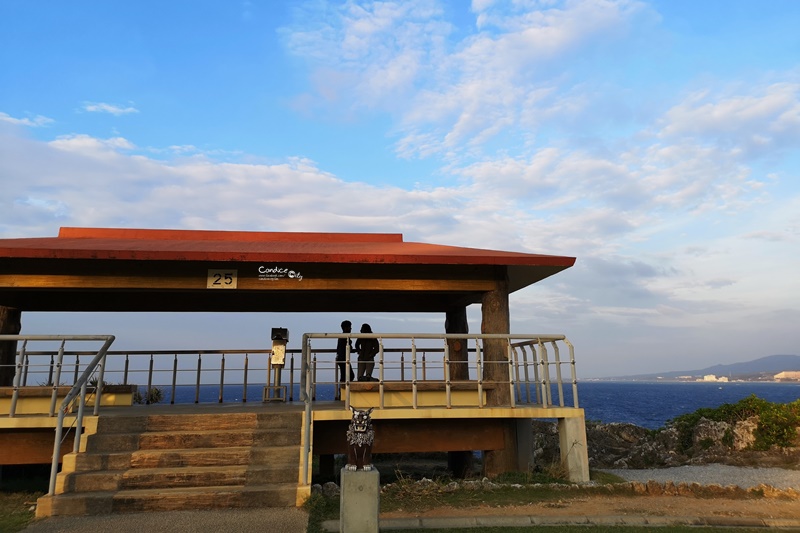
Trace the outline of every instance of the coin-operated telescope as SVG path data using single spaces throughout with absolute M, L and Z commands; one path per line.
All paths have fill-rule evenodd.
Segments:
M 271 328 L 272 349 L 269 361 L 268 376 L 268 382 L 264 392 L 264 401 L 286 401 L 286 386 L 281 385 L 281 373 L 285 364 L 286 348 L 289 338 L 288 329 L 284 328 Z

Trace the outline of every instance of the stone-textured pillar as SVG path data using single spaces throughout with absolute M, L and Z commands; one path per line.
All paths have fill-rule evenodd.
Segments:
M 510 395 L 507 344 L 506 340 L 487 340 L 484 344 L 484 382 L 492 382 L 493 387 L 487 393 L 487 406 L 510 406 Z M 481 333 L 486 334 L 510 334 L 509 292 L 507 280 L 499 281 L 495 290 L 484 293 L 482 301 L 482 318 Z M 505 419 L 503 426 L 504 449 L 484 451 L 484 475 L 491 476 L 518 470 L 517 425 L 515 419 Z
M 17 342 L 13 341 L 7 341 L 5 342 L 0 342 L 0 386 L 13 386 L 13 381 L 15 370 L 17 346 Z M 4 306 L 0 306 L 0 334 L 5 334 L 18 335 L 21 330 L 21 311 L 18 309 Z
M 495 386 L 488 394 L 487 402 L 489 406 L 510 406 L 510 390 L 508 385 L 509 377 L 507 345 L 506 340 L 486 340 L 484 344 L 484 381 L 493 382 Z M 482 317 L 481 334 L 510 334 L 509 294 L 507 281 L 498 282 L 498 288 L 483 294 L 482 305 Z
M 450 377 L 452 381 L 464 381 L 469 380 L 468 351 L 467 343 L 466 339 L 449 339 L 448 344 L 450 363 Z M 469 333 L 466 306 L 456 308 L 452 309 L 446 313 L 445 330 L 447 334 Z

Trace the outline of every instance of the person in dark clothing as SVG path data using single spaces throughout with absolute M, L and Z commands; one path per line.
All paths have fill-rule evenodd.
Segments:
M 377 381 L 377 379 L 372 377 L 372 373 L 375 365 L 374 360 L 379 351 L 379 344 L 377 339 L 371 338 L 364 339 L 360 338 L 356 340 L 355 349 L 358 353 L 358 381 Z M 360 333 L 372 333 L 370 325 L 366 323 L 362 325 Z
M 344 383 L 346 380 L 348 366 L 346 361 L 347 355 L 347 349 L 349 345 L 352 358 L 353 348 L 350 339 L 343 338 L 339 338 L 337 344 L 336 359 L 339 372 L 339 382 Z M 343 333 L 350 333 L 352 329 L 352 325 L 350 321 L 346 320 L 341 323 L 341 328 Z M 355 381 L 355 373 L 350 365 L 349 370 L 350 381 Z

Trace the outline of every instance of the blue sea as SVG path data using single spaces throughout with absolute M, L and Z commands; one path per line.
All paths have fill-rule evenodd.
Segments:
M 776 403 L 788 403 L 800 399 L 800 383 L 744 382 L 715 383 L 703 382 L 627 382 L 587 381 L 578 384 L 579 406 L 585 409 L 586 418 L 606 423 L 619 422 L 635 424 L 650 429 L 662 428 L 668 420 L 680 415 L 693 412 L 700 408 L 714 408 L 726 403 L 735 403 L 751 395 Z M 211 403 L 219 400 L 219 386 L 205 385 L 200 388 L 199 403 Z M 195 390 L 193 386 L 179 386 L 175 395 L 175 403 L 190 403 L 195 401 Z M 242 386 L 228 385 L 223 390 L 224 402 L 242 401 Z M 247 402 L 262 402 L 263 385 L 249 385 L 247 393 Z M 316 400 L 332 400 L 334 389 L 330 386 L 318 386 Z M 289 397 L 295 401 L 299 401 L 299 391 L 296 384 Z M 567 405 L 572 405 L 570 387 L 565 387 Z M 171 390 L 163 390 L 165 394 L 164 402 L 169 402 Z

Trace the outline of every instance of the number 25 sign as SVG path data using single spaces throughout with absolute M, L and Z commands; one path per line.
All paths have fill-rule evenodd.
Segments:
M 237 288 L 237 270 L 215 269 L 208 269 L 207 288 L 212 289 L 233 289 Z

